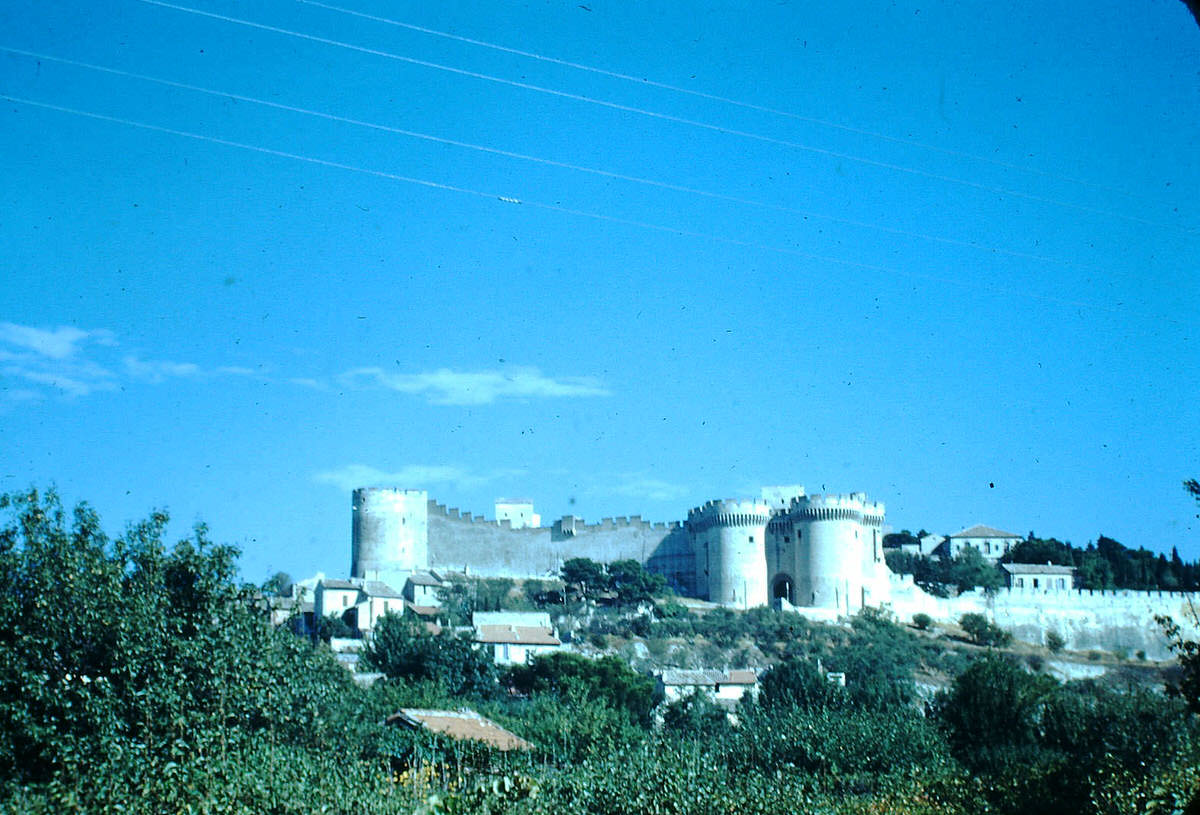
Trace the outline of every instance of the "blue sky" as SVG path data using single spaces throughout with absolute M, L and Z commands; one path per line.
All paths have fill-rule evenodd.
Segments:
M 302 0 L 55 3 L 10 0 L 0 17 L 0 490 L 55 484 L 68 501 L 90 500 L 115 532 L 158 506 L 170 510 L 178 536 L 203 519 L 217 539 L 241 545 L 246 578 L 348 570 L 351 486 L 377 484 L 424 488 L 436 499 L 480 514 L 499 496 L 531 496 L 543 517 L 631 515 L 671 521 L 708 498 L 754 495 L 762 484 L 803 483 L 810 492 L 864 491 L 887 504 L 891 526 L 949 532 L 977 522 L 1085 543 L 1103 533 L 1131 545 L 1200 557 L 1196 511 L 1179 482 L 1200 475 L 1196 318 L 1200 310 L 1200 32 L 1182 2 L 1099 3 L 1077 8 L 973 3 L 758 4 L 574 2 L 464 4 Z

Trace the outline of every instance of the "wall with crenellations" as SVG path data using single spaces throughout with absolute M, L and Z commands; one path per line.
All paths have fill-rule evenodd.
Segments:
M 582 556 L 602 563 L 631 558 L 664 575 L 680 590 L 689 591 L 694 588 L 695 570 L 686 532 L 681 523 L 647 522 L 639 516 L 609 518 L 590 524 L 569 515 L 546 527 L 513 529 L 510 522 L 490 520 L 430 500 L 428 507 L 428 534 L 429 568 L 462 571 L 479 576 L 512 577 L 535 577 L 556 576 L 566 560 Z
M 1167 641 L 1154 617 L 1161 615 L 1171 616 L 1180 625 L 1186 638 L 1200 638 L 1200 626 L 1196 622 L 1196 611 L 1200 609 L 1200 594 L 1164 591 L 1004 588 L 989 592 L 976 590 L 951 598 L 937 598 L 925 592 L 913 583 L 911 576 L 893 575 L 890 607 L 904 622 L 917 613 L 925 613 L 940 623 L 956 623 L 966 613 L 980 613 L 1018 639 L 1034 643 L 1044 643 L 1047 631 L 1054 631 L 1063 637 L 1069 650 L 1117 651 L 1131 655 L 1143 650 L 1149 659 L 1168 659 L 1170 655 Z

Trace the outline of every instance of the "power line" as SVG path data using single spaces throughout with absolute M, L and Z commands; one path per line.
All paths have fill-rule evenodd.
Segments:
M 737 99 L 679 86 L 511 47 L 496 43 L 446 32 L 390 18 L 375 15 L 314 0 L 295 0 L 299 3 L 412 31 L 586 72 L 769 114 L 850 133 L 984 163 L 1006 169 L 1029 173 L 1094 189 L 1130 197 L 1138 197 L 1127 191 L 1064 175 L 900 137 Z
M 891 267 L 854 261 L 724 236 L 684 229 L 602 213 L 582 210 L 418 178 L 220 138 L 192 132 L 0 93 L 0 99 L 67 114 L 244 150 L 257 153 L 424 187 L 499 201 L 507 205 L 524 206 L 574 216 L 680 236 L 694 238 L 869 271 L 971 288 L 980 288 L 995 294 L 1026 298 L 1077 308 L 1085 308 L 1129 315 L 1128 309 L 1035 294 L 1023 289 L 1003 289 L 992 286 L 981 286 L 958 279 L 905 271 Z M 1148 315 L 1153 319 L 1173 321 L 1156 315 Z
M 1196 231 L 1171 224 L 1157 222 L 1121 213 L 1108 211 L 950 176 L 763 135 L 595 98 L 450 66 L 261 23 L 157 0 L 136 0 L 139 2 L 231 23 L 427 68 L 572 100 L 633 114 L 798 150 L 823 156 L 899 172 L 997 194 L 1078 211 L 1191 234 Z
M 1 51 L 190 91 L 259 105 L 271 108 L 417 139 L 638 184 L 811 218 L 911 238 L 1033 261 L 1072 266 L 1076 268 L 1098 270 L 1094 267 L 1072 261 L 941 236 L 909 231 L 876 223 L 854 220 L 687 186 L 539 157 L 328 113 L 235 93 L 208 88 L 100 65 L 0 45 Z

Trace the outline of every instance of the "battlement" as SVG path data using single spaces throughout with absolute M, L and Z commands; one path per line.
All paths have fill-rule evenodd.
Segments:
M 361 495 L 372 494 L 390 494 L 414 498 L 427 497 L 427 491 L 419 489 L 410 489 L 395 487 L 376 487 L 360 487 L 353 490 L 353 498 L 356 499 Z
M 886 506 L 881 502 L 868 501 L 865 493 L 851 493 L 849 494 L 824 494 L 799 497 L 793 500 L 787 514 L 797 520 L 849 520 L 872 526 L 882 526 Z
M 639 529 L 651 531 L 668 532 L 681 527 L 683 523 L 679 521 L 647 521 L 639 515 L 612 517 L 606 517 L 595 523 L 588 523 L 578 516 L 568 515 L 556 520 L 548 527 L 533 527 L 513 528 L 509 519 L 493 520 L 461 510 L 456 507 L 449 507 L 434 500 L 428 500 L 428 515 L 471 524 L 485 524 L 520 532 L 538 529 L 551 529 L 555 534 L 567 537 L 605 531 L 612 531 L 620 529 Z
M 772 511 L 769 505 L 761 500 L 747 499 L 722 499 L 709 501 L 704 504 L 689 511 L 686 525 L 693 531 L 699 531 L 715 526 L 765 526 L 771 519 Z

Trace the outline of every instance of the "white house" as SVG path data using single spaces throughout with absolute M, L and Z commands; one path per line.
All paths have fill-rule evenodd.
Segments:
M 967 547 L 975 548 L 985 559 L 995 562 L 1024 539 L 1019 535 L 983 525 L 974 525 L 951 535 L 949 539 L 949 556 L 954 559 Z
M 474 642 L 480 647 L 490 651 L 497 665 L 525 664 L 534 656 L 561 649 L 561 641 L 552 627 L 549 614 L 542 612 L 477 612 L 471 616 L 474 629 Z
M 508 521 L 512 529 L 537 528 L 541 526 L 541 516 L 534 512 L 533 500 L 522 498 L 509 499 L 505 498 L 499 498 L 494 503 L 496 522 Z
M 1002 563 L 1008 587 L 1012 589 L 1030 591 L 1068 591 L 1074 589 L 1074 567 L 1046 564 Z
M 703 693 L 714 701 L 727 704 L 739 702 L 747 692 L 756 697 L 758 692 L 758 680 L 756 672 L 751 669 L 738 669 L 726 671 L 714 670 L 699 670 L 665 669 L 657 678 L 664 702 L 669 703 L 696 693 Z
M 381 618 L 388 613 L 402 614 L 404 610 L 404 596 L 385 582 L 359 579 L 350 580 L 324 579 L 317 584 L 315 604 L 315 612 L 319 617 L 338 616 L 349 626 L 364 634 L 372 630 Z
M 446 584 L 435 572 L 415 572 L 407 578 L 403 590 L 405 599 L 414 605 L 422 607 L 440 607 L 441 603 L 437 591 Z
M 935 551 L 941 547 L 946 539 L 944 536 L 933 534 L 927 534 L 919 539 L 919 547 L 918 554 L 928 557 L 933 555 Z

